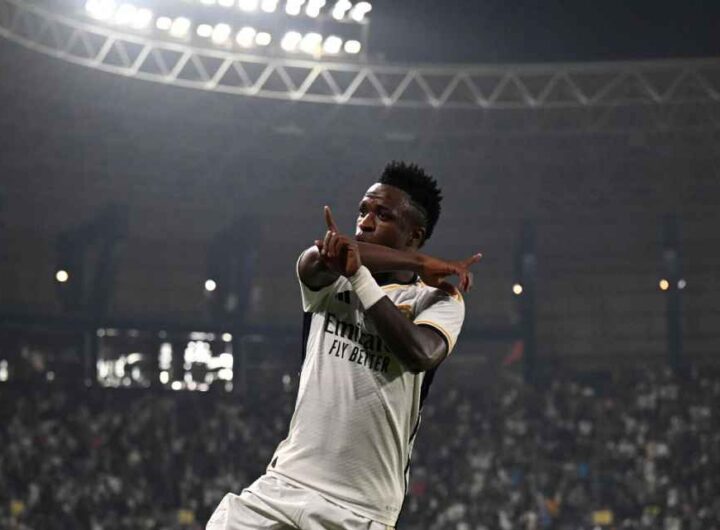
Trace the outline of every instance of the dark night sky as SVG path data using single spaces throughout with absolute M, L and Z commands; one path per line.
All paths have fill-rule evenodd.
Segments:
M 523 62 L 613 60 L 708 56 L 720 56 L 720 2 L 693 0 L 678 2 L 559 0 L 415 0 L 408 2 L 377 0 L 372 15 L 370 50 L 373 55 L 383 52 L 388 61 L 467 62 Z

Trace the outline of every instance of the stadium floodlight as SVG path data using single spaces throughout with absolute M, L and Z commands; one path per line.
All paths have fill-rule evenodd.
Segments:
M 272 37 L 270 33 L 266 32 L 258 32 L 255 37 L 255 41 L 256 45 L 261 46 L 266 46 L 270 44 L 272 40 Z
M 114 0 L 88 0 L 85 6 L 86 10 L 90 16 L 98 20 L 105 21 L 113 17 L 116 9 L 116 4 Z
M 331 13 L 332 17 L 338 20 L 342 20 L 345 16 L 348 11 L 352 8 L 352 3 L 348 0 L 338 0 L 334 6 Z
M 236 42 L 241 46 L 246 47 L 250 47 L 254 44 L 257 31 L 253 27 L 247 26 L 239 30 L 236 36 Z
M 69 279 L 69 273 L 65 270 L 61 269 L 57 271 L 56 272 L 55 277 L 56 281 L 60 283 L 64 283 L 68 281 Z
M 371 11 L 372 7 L 370 3 L 365 1 L 361 1 L 356 4 L 350 11 L 350 17 L 357 22 L 362 22 L 366 15 Z
M 305 0 L 287 0 L 285 10 L 288 15 L 295 16 L 299 15 Z
M 356 40 L 349 40 L 345 42 L 344 47 L 345 52 L 349 54 L 358 54 L 361 50 L 361 43 Z
M 669 288 L 670 284 L 668 280 L 666 279 L 661 279 L 659 283 L 659 286 L 662 291 L 667 291 Z
M 291 52 L 295 51 L 300 43 L 302 39 L 302 35 L 295 31 L 290 31 L 285 34 L 281 42 L 281 47 L 284 51 Z
M 189 19 L 185 17 L 178 17 L 173 20 L 172 24 L 169 30 L 170 35 L 177 38 L 182 38 L 186 37 L 191 27 L 191 23 Z
M 231 342 L 232 340 L 232 334 L 227 332 L 226 332 L 222 334 L 222 340 L 225 342 Z M 231 357 L 232 359 L 232 356 Z
M 229 24 L 224 23 L 220 23 L 215 25 L 211 37 L 212 43 L 219 45 L 225 44 L 228 40 L 231 34 L 232 30 Z
M 261 0 L 261 4 L 260 4 L 262 11 L 266 12 L 267 13 L 271 13 L 276 11 L 278 4 L 278 0 Z
M 114 14 L 113 18 L 113 22 L 120 25 L 129 25 L 133 19 L 138 8 L 131 4 L 125 3 L 118 7 Z
M 513 285 L 513 293 L 516 295 L 518 295 L 522 294 L 523 290 L 522 284 L 516 283 Z
M 322 37 L 319 33 L 313 32 L 309 32 L 304 36 L 300 42 L 299 47 L 302 52 L 309 54 L 315 54 L 320 51 L 322 42 Z
M 326 0 L 309 0 L 305 11 L 306 15 L 312 18 L 315 18 L 319 16 L 322 9 L 326 3 Z
M 258 6 L 258 0 L 238 0 L 238 6 L 241 10 L 251 12 L 257 10 Z
M 233 354 L 225 352 L 227 353 L 221 353 L 218 358 L 220 366 L 228 368 L 232 368 L 234 361 Z M 230 336 L 228 341 L 225 342 L 229 342 L 232 340 L 232 336 Z
M 158 17 L 156 21 L 156 25 L 157 29 L 165 31 L 170 30 L 171 26 L 172 28 L 173 21 L 171 18 L 164 16 L 160 16 L 162 17 Z
M 341 51 L 342 47 L 342 40 L 340 37 L 333 35 L 327 37 L 323 43 L 323 52 L 327 54 L 337 54 Z
M 213 32 L 213 27 L 209 24 L 201 24 L 197 26 L 196 32 L 199 37 L 206 38 L 210 38 Z
M 207 279 L 204 286 L 206 291 L 211 292 L 215 291 L 217 287 L 217 283 L 212 279 Z
M 153 13 L 150 9 L 146 8 L 140 8 L 136 10 L 132 20 L 130 24 L 133 29 L 140 30 L 144 29 L 149 26 L 151 22 L 153 17 Z

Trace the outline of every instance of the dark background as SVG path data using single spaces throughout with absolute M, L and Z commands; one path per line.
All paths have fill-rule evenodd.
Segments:
M 92 520 L 106 529 L 201 528 L 226 491 L 239 491 L 262 473 L 278 441 L 284 438 L 298 388 L 301 308 L 294 267 L 298 254 L 324 232 L 322 206 L 331 204 L 340 227 L 351 232 L 358 200 L 390 159 L 416 161 L 437 177 L 444 191 L 443 212 L 426 252 L 457 259 L 482 250 L 458 346 L 438 373 L 426 404 L 400 528 L 597 528 L 608 515 L 622 528 L 718 528 L 718 483 L 720 386 L 717 365 L 720 348 L 720 75 L 717 32 L 720 9 L 716 3 L 550 2 L 388 0 L 375 3 L 367 60 L 395 63 L 553 63 L 551 71 L 562 71 L 565 62 L 626 61 L 702 57 L 710 95 L 689 83 L 690 102 L 656 104 L 637 100 L 579 108 L 411 109 L 293 103 L 202 91 L 130 79 L 63 62 L 0 38 L 0 447 L 0 527 L 60 530 L 93 527 Z M 106 308 L 91 301 L 72 308 L 67 296 L 81 275 L 77 267 L 62 262 L 63 237 L 73 233 L 82 244 L 108 204 L 127 214 L 127 229 L 113 247 L 105 280 L 87 291 L 108 295 Z M 244 318 L 218 314 L 217 297 L 203 291 L 204 280 L 240 257 L 255 264 L 237 291 L 248 304 Z M 536 231 L 536 319 L 527 313 L 529 297 L 512 294 L 523 226 Z M 675 249 L 686 289 L 663 294 L 657 284 L 668 272 L 669 248 Z M 210 361 L 190 360 L 191 345 L 209 348 L 215 361 L 232 352 L 232 384 Z M 122 222 L 103 225 L 85 254 L 89 263 Z M 662 223 L 669 215 L 677 220 L 677 241 L 670 245 Z M 62 287 L 53 279 L 59 266 L 68 266 L 72 281 Z M 533 371 L 531 339 L 535 324 L 537 356 Z M 679 324 L 681 339 L 671 348 L 673 324 Z M 638 64 L 629 61 L 621 66 L 633 74 Z M 219 233 L 233 236 L 217 245 Z
M 383 53 L 391 60 L 512 63 L 517 62 L 551 62 L 617 60 L 709 56 L 718 54 L 720 47 L 717 37 L 719 8 L 717 2 L 696 0 L 684 2 L 619 1 L 615 0 L 600 2 L 550 0 L 546 1 L 460 0 L 419 0 L 408 2 L 375 2 L 372 14 L 372 51 Z
M 61 62 L 0 40 L 1 157 L 0 306 L 4 314 L 63 315 L 54 280 L 57 234 L 90 219 L 103 206 L 112 202 L 128 205 L 129 232 L 117 251 L 117 270 L 109 311 L 111 318 L 135 320 L 176 320 L 208 327 L 211 320 L 202 286 L 207 274 L 207 256 L 210 238 L 242 215 L 254 219 L 245 230 L 257 235 L 257 271 L 250 287 L 248 323 L 297 329 L 300 309 L 293 268 L 298 253 L 323 231 L 321 206 L 331 204 L 343 229 L 351 231 L 357 201 L 390 159 L 416 161 L 437 177 L 446 193 L 441 220 L 426 252 L 457 259 L 480 250 L 486 256 L 477 269 L 477 289 L 467 297 L 466 331 L 513 325 L 519 319 L 513 292 L 513 258 L 523 220 L 532 220 L 538 233 L 538 328 L 541 356 L 584 354 L 606 358 L 631 355 L 661 355 L 665 349 L 665 300 L 656 285 L 662 273 L 660 216 L 678 214 L 686 279 L 684 327 L 688 355 L 710 355 L 720 345 L 718 295 L 720 188 L 717 130 L 709 124 L 652 131 L 634 123 L 632 115 L 647 110 L 629 108 L 624 126 L 615 130 L 534 132 L 466 127 L 529 111 L 479 111 L 461 116 L 450 111 L 375 109 L 271 101 L 195 91 L 122 78 Z M 394 61 L 508 62 L 624 60 L 663 57 L 710 56 L 716 52 L 714 5 L 699 2 L 676 7 L 630 3 L 432 2 L 378 2 L 372 13 L 370 53 Z M 712 107 L 682 107 L 678 113 L 718 112 Z M 468 339 L 467 350 L 479 349 Z

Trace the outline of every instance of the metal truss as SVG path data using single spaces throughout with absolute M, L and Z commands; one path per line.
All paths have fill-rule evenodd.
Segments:
M 593 109 L 623 106 L 647 106 L 658 109 L 687 104 L 714 104 L 720 102 L 720 59 L 570 64 L 483 66 L 472 65 L 412 66 L 297 60 L 286 58 L 247 55 L 152 39 L 67 17 L 27 0 L 0 0 L 0 35 L 29 48 L 76 64 L 128 77 L 191 88 L 247 96 L 340 105 L 408 108 L 501 110 L 506 109 Z

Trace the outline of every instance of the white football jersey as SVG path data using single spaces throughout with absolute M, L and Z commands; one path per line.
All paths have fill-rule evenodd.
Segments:
M 406 492 L 411 451 L 420 421 L 420 414 L 434 371 L 415 374 L 405 368 L 388 348 L 365 313 L 348 280 L 341 276 L 332 284 L 317 291 L 311 290 L 300 281 L 303 308 L 306 313 L 306 343 L 297 399 L 287 438 L 280 443 L 267 469 L 268 473 L 312 489 L 334 502 L 370 519 L 392 526 L 396 523 Z M 454 296 L 418 281 L 408 284 L 394 284 L 381 286 L 389 298 L 410 320 L 438 330 L 448 343 L 449 351 L 454 348 L 464 317 L 464 302 L 459 294 Z

